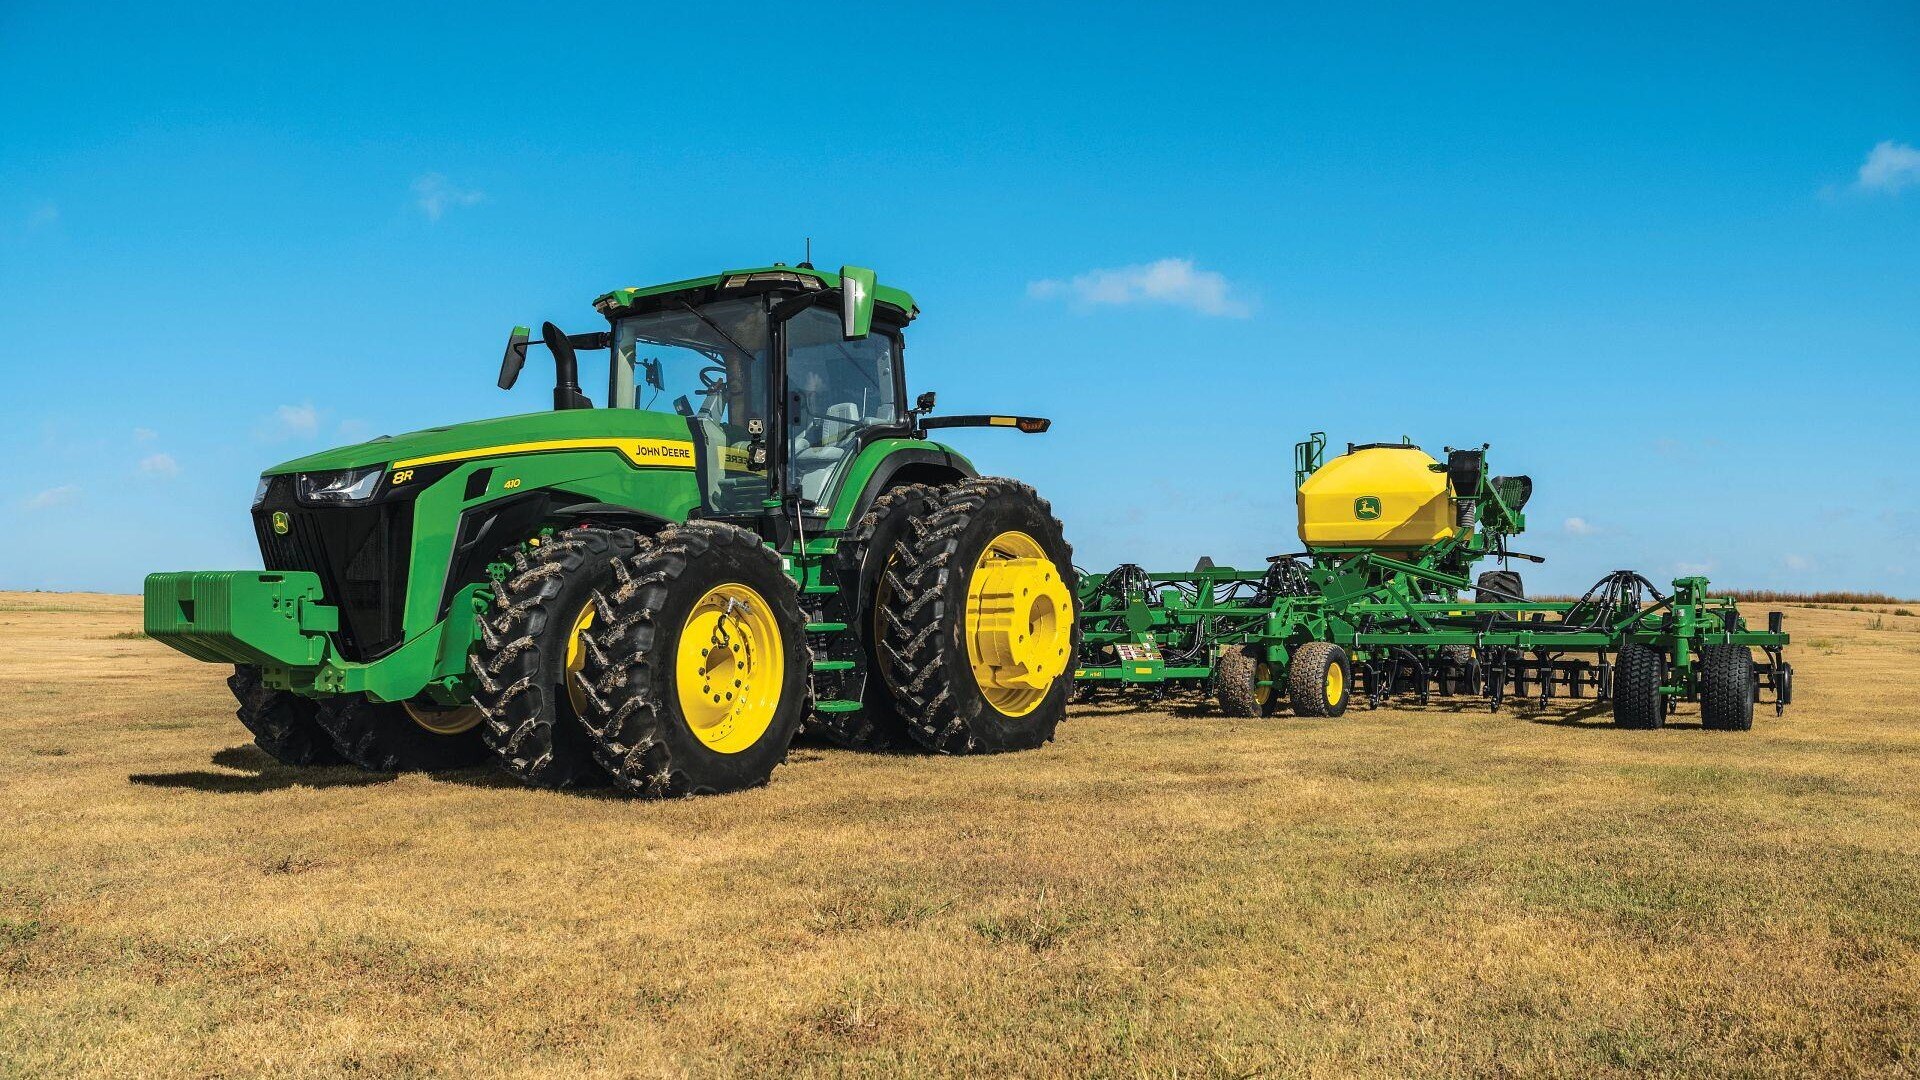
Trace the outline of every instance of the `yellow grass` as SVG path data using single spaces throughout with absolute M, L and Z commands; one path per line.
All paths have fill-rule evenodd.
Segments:
M 0 1072 L 23 1075 L 905 1075 L 1912 1074 L 1920 1063 L 1920 631 L 1920 616 L 1795 608 L 1801 702 L 1781 721 L 1764 712 L 1752 734 L 1613 731 L 1598 714 L 1389 709 L 1325 721 L 1255 720 L 1107 707 L 1077 711 L 1045 751 L 982 759 L 865 756 L 807 746 L 760 792 L 660 804 L 525 791 L 486 772 L 396 777 L 279 768 L 254 750 L 233 718 L 219 672 L 136 638 L 137 601 L 124 597 L 0 594 Z

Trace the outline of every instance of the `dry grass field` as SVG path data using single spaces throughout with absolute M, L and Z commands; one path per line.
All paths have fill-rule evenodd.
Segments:
M 1185 709 L 1082 708 L 1042 752 L 961 761 L 801 748 L 766 790 L 656 804 L 524 790 L 487 772 L 398 776 L 278 768 L 246 741 L 218 672 L 138 637 L 135 598 L 0 594 L 0 1072 L 10 1075 L 950 1075 L 1232 1077 L 1279 1075 L 1912 1075 L 1920 1071 L 1920 618 L 1883 609 L 1791 608 L 1800 701 L 1782 720 L 1762 711 L 1752 734 L 1702 732 L 1688 715 L 1666 732 L 1619 732 L 1590 710 L 1383 709 L 1334 720 L 1230 720 Z

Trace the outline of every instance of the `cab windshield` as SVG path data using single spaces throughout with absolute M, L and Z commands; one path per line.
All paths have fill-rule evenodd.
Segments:
M 678 413 L 743 427 L 748 417 L 764 417 L 769 334 L 765 309 L 757 297 L 719 301 L 698 307 L 686 306 L 623 318 L 615 322 L 609 402 L 615 407 Z

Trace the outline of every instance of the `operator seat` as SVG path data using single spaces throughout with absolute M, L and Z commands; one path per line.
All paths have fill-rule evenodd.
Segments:
M 800 438 L 793 459 L 793 468 L 799 480 L 803 499 L 817 503 L 826 492 L 838 469 L 856 447 L 853 437 L 863 425 L 858 405 L 849 402 L 833 405 L 812 426 L 816 439 Z

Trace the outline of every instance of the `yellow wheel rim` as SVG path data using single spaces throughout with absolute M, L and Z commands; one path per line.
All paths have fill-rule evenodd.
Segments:
M 576 715 L 584 715 L 587 707 L 587 698 L 584 692 L 585 682 L 584 669 L 586 654 L 583 642 L 583 632 L 594 623 L 595 611 L 593 604 L 589 600 L 576 615 L 568 633 L 565 664 L 565 687 L 570 702 Z
M 1263 708 L 1268 705 L 1273 693 L 1271 666 L 1266 662 L 1259 662 L 1254 669 L 1255 686 L 1253 696 L 1256 703 Z
M 677 699 L 682 714 L 692 731 L 706 746 L 719 753 L 737 753 L 755 744 L 773 723 L 779 707 L 786 678 L 782 631 L 768 602 L 750 586 L 728 582 L 710 589 L 691 609 L 678 636 L 675 669 Z
M 404 710 L 417 725 L 434 734 L 451 736 L 469 731 L 483 719 L 482 711 L 474 705 L 451 707 L 408 701 L 403 703 Z
M 1022 716 L 1038 707 L 1071 661 L 1073 603 L 1056 567 L 1038 541 L 1022 531 L 1006 531 L 993 538 L 976 561 L 969 579 L 963 629 L 972 671 L 986 701 L 1006 716 Z
M 1341 665 L 1336 662 L 1329 664 L 1325 680 L 1326 700 L 1329 706 L 1337 706 L 1341 701 L 1344 695 L 1345 674 Z

